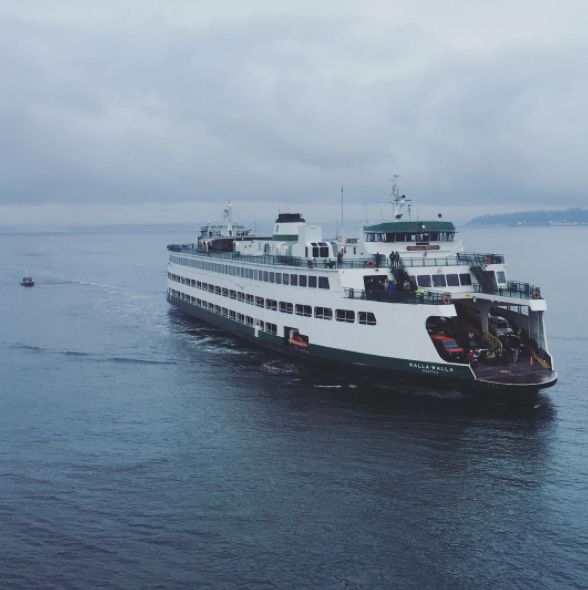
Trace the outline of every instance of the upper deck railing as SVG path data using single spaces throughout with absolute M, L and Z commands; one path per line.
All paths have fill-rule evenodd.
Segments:
M 353 299 L 363 299 L 395 303 L 409 303 L 416 304 L 420 303 L 440 305 L 443 304 L 450 304 L 453 302 L 451 293 L 438 291 L 405 291 L 400 289 L 391 291 L 385 290 L 380 290 L 368 291 L 351 288 L 344 288 L 346 297 Z M 507 297 L 515 297 L 523 299 L 543 299 L 539 287 L 527 283 L 509 282 L 507 287 L 502 287 L 492 294 Z M 472 284 L 472 288 L 475 293 L 485 293 L 481 289 L 479 284 Z M 453 294 L 458 298 L 462 297 L 464 293 L 461 292 Z
M 193 255 L 204 255 L 220 259 L 267 265 L 280 265 L 302 267 L 313 267 L 326 269 L 343 268 L 386 268 L 390 266 L 390 262 L 384 254 L 375 254 L 368 257 L 359 258 L 353 257 L 344 257 L 338 261 L 332 258 L 306 258 L 283 255 L 262 254 L 258 255 L 244 254 L 237 252 L 225 252 L 205 249 L 194 244 L 173 244 L 168 246 L 168 250 L 175 252 Z M 417 257 L 406 256 L 402 257 L 402 264 L 409 268 L 472 265 L 483 265 L 504 263 L 504 256 L 497 254 L 458 253 L 455 257 Z
M 449 293 L 443 293 L 428 291 L 419 292 L 413 291 L 396 290 L 390 291 L 382 289 L 378 290 L 368 291 L 350 288 L 344 288 L 346 298 L 395 303 L 423 304 L 434 304 L 438 305 L 445 304 L 451 304 L 451 298 Z
M 375 256 L 367 258 L 351 258 L 338 261 L 332 258 L 304 258 L 285 255 L 259 254 L 261 255 L 242 254 L 238 252 L 225 252 L 212 250 L 208 250 L 192 245 L 177 245 L 173 244 L 167 246 L 169 251 L 193 255 L 207 256 L 216 260 L 226 260 L 257 264 L 276 266 L 288 266 L 323 269 L 350 268 L 371 268 L 375 267 L 382 268 L 387 267 L 387 263 L 382 255 L 377 261 Z
M 543 299 L 540 287 L 527 283 L 513 281 L 509 281 L 506 286 L 500 286 L 491 292 L 486 289 L 483 289 L 480 284 L 476 283 L 472 285 L 474 292 L 507 297 L 515 297 L 525 299 Z
M 484 266 L 490 264 L 504 264 L 504 256 L 500 254 L 468 253 L 458 253 L 454 256 L 448 257 L 431 257 L 427 256 L 421 257 L 414 257 L 402 256 L 402 262 L 405 267 L 427 267 L 458 266 L 464 265 L 473 266 Z
M 505 260 L 503 255 L 494 253 L 458 253 L 457 257 L 461 264 L 465 263 L 474 266 L 485 266 L 491 264 L 504 264 Z

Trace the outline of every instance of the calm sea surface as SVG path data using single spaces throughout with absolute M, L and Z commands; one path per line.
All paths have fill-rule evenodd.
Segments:
M 165 303 L 167 243 L 193 239 L 182 232 L 0 234 L 0 588 L 588 588 L 588 275 L 586 271 L 588 228 L 502 228 L 494 230 L 464 230 L 468 250 L 505 252 L 511 277 L 539 284 L 548 301 L 547 331 L 560 375 L 560 383 L 540 395 L 538 407 L 520 410 L 462 403 L 433 388 L 342 382 L 335 373 L 309 368 L 264 352 L 177 313 Z M 33 289 L 22 289 L 17 282 L 28 273 L 39 282 Z

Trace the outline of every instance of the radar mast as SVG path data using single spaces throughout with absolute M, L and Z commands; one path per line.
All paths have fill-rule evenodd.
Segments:
M 391 179 L 392 185 L 392 189 L 391 193 L 392 199 L 393 216 L 396 221 L 400 221 L 406 213 L 408 216 L 409 221 L 411 217 L 411 199 L 407 199 L 405 194 L 400 195 L 398 183 L 399 174 L 394 174 Z

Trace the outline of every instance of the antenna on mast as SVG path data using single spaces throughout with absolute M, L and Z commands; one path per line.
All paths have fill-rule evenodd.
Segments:
M 343 229 L 344 223 L 344 188 L 345 187 L 341 186 L 341 223 Z
M 400 221 L 404 214 L 405 207 L 407 208 L 409 219 L 411 214 L 411 200 L 406 198 L 406 195 L 400 195 L 398 186 L 398 182 L 399 174 L 394 174 L 391 179 L 392 185 L 392 190 L 391 195 L 393 198 L 392 202 L 393 208 L 394 217 L 396 221 Z
M 344 192 L 344 188 L 345 187 L 341 186 L 341 236 L 343 240 L 344 238 Z
M 391 179 L 392 185 L 392 195 L 395 199 L 399 197 L 398 188 L 398 182 L 399 174 L 393 174 Z

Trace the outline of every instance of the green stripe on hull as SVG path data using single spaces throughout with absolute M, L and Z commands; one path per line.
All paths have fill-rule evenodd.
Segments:
M 192 315 L 214 325 L 278 352 L 304 359 L 314 359 L 328 362 L 332 364 L 343 364 L 363 368 L 370 368 L 400 373 L 407 373 L 437 378 L 472 382 L 477 381 L 469 366 L 451 364 L 433 363 L 416 360 L 394 358 L 360 353 L 317 345 L 310 344 L 308 349 L 301 351 L 287 344 L 282 336 L 274 336 L 265 332 L 259 331 L 256 337 L 254 328 L 219 315 L 204 309 L 168 296 L 168 301 L 172 304 Z
M 380 369 L 456 379 L 462 379 L 471 381 L 475 379 L 469 366 L 463 365 L 453 365 L 438 363 L 373 355 L 310 344 L 309 349 L 309 354 L 322 359 L 364 367 L 368 367 Z

